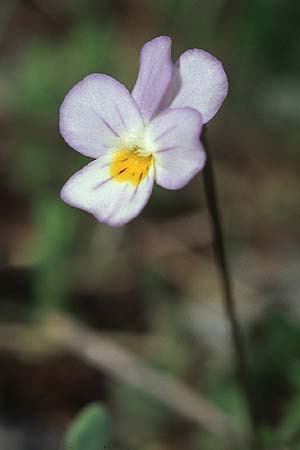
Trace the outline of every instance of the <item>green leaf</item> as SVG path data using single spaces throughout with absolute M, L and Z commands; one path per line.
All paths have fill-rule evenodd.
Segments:
M 80 413 L 71 426 L 66 436 L 65 441 L 64 450 L 104 450 L 108 443 L 110 435 L 110 418 L 105 408 L 99 404 L 93 404 L 88 406 Z

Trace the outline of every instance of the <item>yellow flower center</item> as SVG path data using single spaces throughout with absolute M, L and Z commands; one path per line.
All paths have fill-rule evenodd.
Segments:
M 143 156 L 139 152 L 139 147 L 135 147 L 132 149 L 122 149 L 118 150 L 115 154 L 112 162 L 110 166 L 110 174 L 112 178 L 116 181 L 121 182 L 129 182 L 136 186 L 144 180 L 148 173 L 153 162 L 153 159 L 152 155 Z

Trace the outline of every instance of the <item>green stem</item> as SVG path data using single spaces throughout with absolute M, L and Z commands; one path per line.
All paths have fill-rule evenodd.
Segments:
M 203 173 L 205 194 L 213 231 L 215 257 L 219 271 L 222 287 L 225 311 L 230 324 L 231 334 L 234 351 L 237 377 L 246 400 L 253 431 L 253 442 L 256 450 L 260 449 L 258 431 L 259 423 L 255 399 L 253 394 L 248 372 L 246 354 L 243 336 L 241 327 L 239 323 L 236 307 L 232 292 L 232 288 L 231 277 L 226 255 L 222 223 L 219 208 L 217 190 L 214 171 L 213 164 L 206 138 L 206 129 L 203 131 L 202 140 L 204 144 L 207 156 L 206 164 Z

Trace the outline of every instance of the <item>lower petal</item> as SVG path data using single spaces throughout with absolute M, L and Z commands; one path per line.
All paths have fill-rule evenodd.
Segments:
M 135 185 L 129 182 L 118 181 L 111 176 L 112 155 L 97 159 L 72 176 L 63 187 L 61 194 L 62 199 L 67 203 L 71 205 L 89 212 L 95 216 L 98 221 L 105 223 L 111 226 L 116 227 L 126 224 L 138 215 L 144 207 L 148 200 L 151 194 L 153 186 L 154 174 L 153 165 L 149 171 L 148 176 L 139 183 Z

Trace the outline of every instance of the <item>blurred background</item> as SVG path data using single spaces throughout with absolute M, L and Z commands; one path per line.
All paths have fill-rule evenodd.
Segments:
M 249 448 L 249 420 L 244 398 L 235 376 L 228 322 L 224 315 L 220 285 L 212 251 L 212 239 L 205 201 L 201 174 L 181 191 L 169 191 L 157 188 L 142 214 L 132 223 L 120 229 L 112 229 L 96 222 L 92 216 L 63 204 L 58 195 L 64 182 L 89 160 L 68 147 L 59 135 L 58 124 L 59 107 L 67 91 L 87 74 L 97 72 L 110 74 L 131 88 L 137 75 L 139 51 L 145 41 L 162 34 L 172 36 L 174 61 L 184 49 L 196 47 L 205 49 L 222 60 L 230 82 L 229 94 L 220 112 L 208 125 L 208 138 L 214 157 L 228 252 L 239 313 L 245 332 L 260 433 L 264 448 L 293 450 L 300 446 L 300 253 L 299 203 L 300 145 L 300 2 L 295 0 L 1 0 L 0 7 L 0 200 L 1 204 L 0 263 L 0 450 L 62 450 L 63 434 L 78 412 L 91 402 L 103 401 L 112 417 L 110 450 L 239 450 Z M 147 391 L 147 377 L 140 376 L 140 388 L 125 380 L 132 372 L 129 364 L 122 365 L 121 352 L 133 354 L 151 370 L 184 384 L 195 399 L 203 398 L 238 429 L 243 438 L 242 447 L 234 447 L 224 432 L 217 432 L 214 418 L 204 406 L 204 426 L 183 413 L 191 408 L 190 398 L 180 400 L 183 411 L 178 411 Z M 120 353 L 115 364 L 108 359 L 102 368 L 88 360 L 84 346 L 54 342 L 53 338 L 64 334 L 66 317 L 85 327 L 104 347 L 113 343 Z M 56 329 L 51 339 L 47 331 L 50 322 Z

